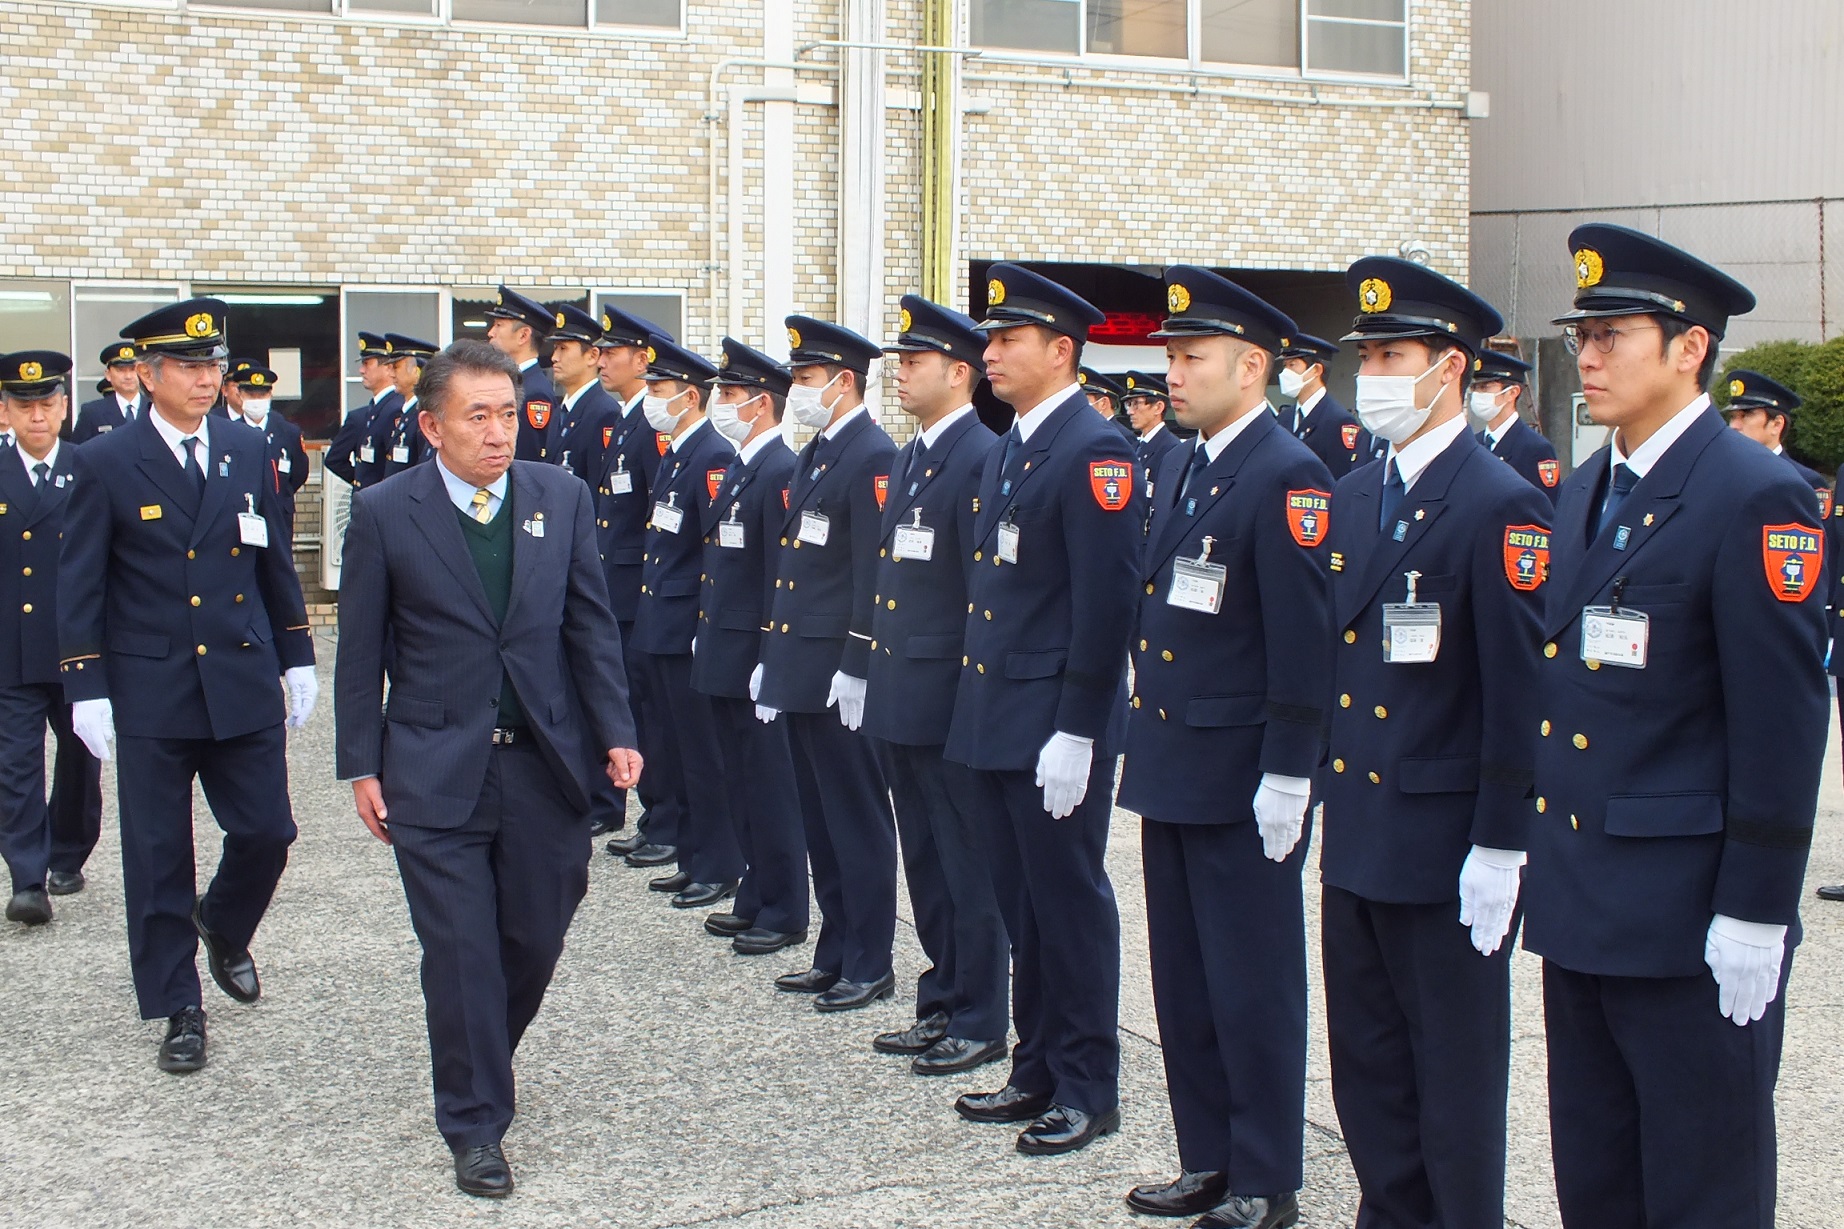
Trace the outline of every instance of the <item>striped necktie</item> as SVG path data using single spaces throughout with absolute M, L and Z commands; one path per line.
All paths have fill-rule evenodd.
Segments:
M 475 491 L 471 502 L 473 519 L 483 525 L 489 523 L 491 519 L 489 508 L 491 494 L 489 490 L 482 488 Z

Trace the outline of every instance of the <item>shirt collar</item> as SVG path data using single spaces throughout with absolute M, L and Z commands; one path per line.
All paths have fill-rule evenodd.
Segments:
M 49 465 L 51 472 L 55 472 L 61 445 L 61 440 L 54 438 L 50 450 L 42 460 L 33 458 L 15 439 L 14 446 L 29 475 L 37 464 Z
M 1614 432 L 1611 438 L 1610 473 L 1612 466 L 1624 464 L 1634 473 L 1636 479 L 1643 478 L 1655 466 L 1672 444 L 1678 440 L 1711 404 L 1709 394 L 1701 393 L 1688 405 L 1678 412 L 1655 432 L 1629 456 L 1625 455 L 1620 444 L 1618 432 Z
M 1262 412 L 1273 414 L 1273 408 L 1265 401 L 1258 409 L 1244 414 L 1208 439 L 1201 442 L 1210 462 L 1215 462 L 1230 443 L 1256 421 Z
M 443 463 L 438 453 L 435 459 L 435 464 L 442 478 L 450 499 L 458 508 L 466 509 L 470 506 L 476 490 L 480 489 L 453 474 Z M 510 474 L 509 470 L 485 488 L 493 498 L 503 500 L 506 494 Z
M 182 441 L 188 437 L 156 411 L 148 415 L 161 438 L 183 467 L 185 463 L 185 452 Z M 206 457 L 199 458 L 202 467 L 210 452 L 210 425 L 212 414 L 207 414 L 194 434 L 204 441 Z
M 780 432 L 778 428 L 765 431 L 758 436 L 744 444 L 739 453 L 742 462 L 746 465 L 752 462 L 757 455 L 780 437 Z
M 573 411 L 579 400 L 588 392 L 591 387 L 596 385 L 597 381 L 590 379 L 573 392 L 563 397 L 562 402 L 565 408 Z
M 125 399 L 111 389 L 111 395 L 116 401 L 118 405 L 125 413 L 138 408 L 139 396 Z
M 1027 412 L 1020 414 L 1015 425 L 1022 441 L 1027 441 L 1035 430 L 1045 422 L 1052 412 L 1066 399 L 1081 392 L 1081 387 L 1078 383 L 1072 382 Z
M 825 429 L 823 433 L 824 437 L 829 440 L 835 439 L 857 416 L 868 414 L 868 408 L 862 403 L 849 411 Z
M 684 444 L 709 420 L 701 418 L 684 431 L 672 439 L 669 445 L 669 451 L 676 452 L 681 451 Z
M 1412 486 L 1433 461 L 1466 430 L 1466 421 L 1463 414 L 1456 414 L 1453 418 L 1431 429 L 1399 450 L 1391 444 L 1387 457 L 1396 464 L 1406 490 Z
M 1164 429 L 1164 424 L 1163 419 L 1155 422 L 1151 429 L 1144 434 L 1139 436 L 1140 442 L 1144 443 L 1155 437 L 1160 431 Z
M 629 416 L 640 411 L 646 395 L 646 390 L 643 383 L 642 389 L 623 405 L 623 416 Z
M 945 415 L 932 426 L 923 430 L 919 434 L 923 447 L 932 449 L 951 426 L 973 412 L 973 405 L 969 403 Z
M 1298 411 L 1302 422 L 1326 395 L 1326 388 L 1322 385 L 1315 392 L 1298 402 Z
M 533 368 L 537 364 L 538 360 L 535 356 L 518 364 L 518 368 L 520 372 L 524 372 Z

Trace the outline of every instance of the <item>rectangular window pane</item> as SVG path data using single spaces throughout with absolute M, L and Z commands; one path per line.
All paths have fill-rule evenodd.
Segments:
M 1187 0 L 1087 0 L 1087 51 L 1091 53 L 1161 57 L 1177 59 L 1187 59 Z
M 363 290 L 348 288 L 344 298 L 344 321 L 341 336 L 341 353 L 344 357 L 342 410 L 349 410 L 370 398 L 358 377 L 358 332 L 362 330 L 380 335 L 393 332 L 439 345 L 442 341 L 439 327 L 440 295 L 435 290 Z
M 427 16 L 435 16 L 435 0 L 347 0 L 348 11 L 354 13 L 382 13 Z
M 595 0 L 595 19 L 598 25 L 655 27 L 677 30 L 681 25 L 681 0 Z
M 1309 0 L 1309 15 L 1315 17 L 1337 17 L 1403 23 L 1406 18 L 1404 0 Z
M 587 0 L 453 0 L 452 15 L 457 20 L 516 24 L 584 27 L 587 23 Z
M 122 327 L 163 305 L 180 301 L 180 288 L 174 284 L 115 283 L 76 287 L 75 292 L 73 357 L 80 382 L 78 391 L 88 398 L 87 390 L 102 374 L 100 352 L 102 347 L 118 340 Z
M 84 390 L 101 374 L 98 353 L 73 353 L 70 334 L 70 283 L 66 281 L 39 281 L 0 279 L 0 336 L 7 350 L 48 349 L 66 354 L 74 359 L 78 380 L 89 379 L 76 390 L 84 398 L 95 395 Z M 112 329 L 110 335 L 98 339 L 93 351 L 114 338 Z M 152 309 L 152 305 L 122 319 L 122 323 Z
M 1079 50 L 1079 25 L 1080 5 L 1074 0 L 971 0 L 971 43 L 976 46 L 1025 50 L 1074 53 Z
M 340 371 L 340 295 L 332 287 L 221 285 L 193 283 L 193 294 L 219 297 L 227 307 L 225 333 L 231 357 L 263 362 L 271 350 L 294 350 L 300 354 L 301 389 L 299 398 L 275 398 L 274 409 L 299 427 L 308 439 L 330 438 L 343 417 Z
M 605 305 L 612 305 L 642 320 L 663 328 L 676 339 L 684 339 L 683 295 L 677 292 L 617 291 L 595 291 L 589 309 L 594 315 Z
M 331 0 L 190 0 L 191 3 L 214 6 L 255 9 L 271 9 L 301 12 L 331 13 Z
M 1400 25 L 1369 25 L 1314 18 L 1309 21 L 1309 66 L 1313 71 L 1368 74 L 1399 78 L 1406 76 L 1405 28 Z
M 1296 0 L 1200 0 L 1201 59 L 1210 62 L 1297 68 L 1299 64 L 1299 6 Z

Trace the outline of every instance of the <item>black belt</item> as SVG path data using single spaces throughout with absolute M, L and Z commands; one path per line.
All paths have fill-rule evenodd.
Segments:
M 529 727 L 495 727 L 492 732 L 491 744 L 495 746 L 511 746 L 530 742 L 532 737 Z

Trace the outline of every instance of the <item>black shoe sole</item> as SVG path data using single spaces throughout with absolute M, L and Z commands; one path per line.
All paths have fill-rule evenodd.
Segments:
M 496 1186 L 489 1187 L 469 1184 L 457 1179 L 456 1186 L 463 1193 L 473 1197 L 495 1199 L 504 1198 L 513 1193 L 514 1185 L 510 1183 L 504 1187 Z
M 1002 1115 L 977 1111 L 971 1111 L 965 1108 L 957 1101 L 954 1107 L 957 1114 L 967 1121 L 983 1125 L 1014 1125 L 1033 1122 L 1050 1108 L 1051 1103 L 1047 1101 L 1034 1108 L 1028 1110 L 1023 1107 L 1007 1111 Z
M 971 1071 L 988 1064 L 999 1061 L 1007 1056 L 1007 1047 L 999 1046 L 988 1053 L 957 1061 L 951 1064 L 920 1067 L 912 1060 L 911 1073 L 920 1076 L 937 1076 L 959 1074 Z
M 1039 1156 L 1062 1155 L 1081 1150 L 1103 1137 L 1118 1132 L 1120 1124 L 1118 1110 L 1103 1118 L 1098 1126 L 1088 1136 L 1066 1144 L 1047 1145 L 1022 1132 L 1016 1143 L 1016 1150 L 1026 1155 Z
M 203 1069 L 208 1063 L 208 1057 L 203 1057 L 195 1061 L 172 1061 L 162 1056 L 157 1059 L 157 1066 L 161 1071 L 171 1074 L 188 1074 Z
M 825 1013 L 833 1013 L 861 1009 L 877 1002 L 894 998 L 894 985 L 884 988 L 870 995 L 840 1002 L 827 1002 L 822 999 L 815 999 L 814 1010 Z
M 41 913 L 37 910 L 25 911 L 16 911 L 10 908 L 5 913 L 6 921 L 20 923 L 27 927 L 35 927 L 49 924 L 52 920 L 52 913 L 48 910 Z
M 1130 1191 L 1124 1201 L 1132 1212 L 1142 1215 L 1176 1218 L 1199 1217 L 1212 1210 L 1227 1197 L 1227 1192 L 1221 1197 L 1203 1202 L 1193 1207 L 1156 1207 L 1136 1201 Z
M 735 895 L 737 887 L 722 887 L 717 893 L 692 899 L 685 898 L 682 893 L 674 896 L 669 903 L 675 908 L 688 909 L 707 907 L 718 903 Z
M 47 894 L 54 897 L 71 896 L 82 892 L 88 884 L 86 880 L 80 878 L 70 885 L 55 884 L 48 880 L 46 887 Z
M 732 945 L 734 953 L 739 955 L 750 956 L 771 954 L 789 947 L 804 944 L 808 938 L 808 931 L 790 932 L 779 942 L 772 944 L 739 944 L 733 938 Z M 785 987 L 776 987 L 785 991 Z

